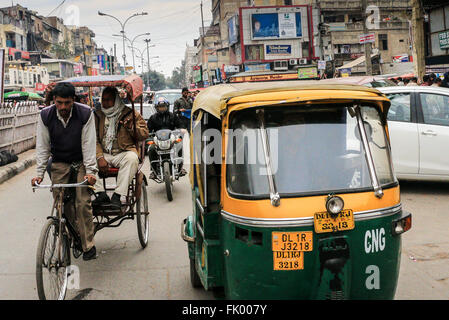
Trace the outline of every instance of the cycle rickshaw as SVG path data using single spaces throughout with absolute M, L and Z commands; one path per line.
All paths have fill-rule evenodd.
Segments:
M 79 237 L 71 223 L 64 213 L 65 208 L 69 205 L 73 205 L 73 199 L 68 201 L 67 197 L 74 188 L 91 187 L 85 182 L 77 183 L 41 185 L 34 186 L 33 189 L 49 188 L 51 190 L 56 189 L 60 190 L 55 197 L 51 212 L 43 228 L 40 236 L 36 259 L 36 275 L 38 296 L 41 300 L 50 299 L 64 300 L 66 294 L 71 267 L 71 258 L 70 249 L 73 249 L 73 257 L 78 258 L 82 253 Z M 136 140 L 139 152 L 139 164 L 137 173 L 128 188 L 126 199 L 120 210 L 109 206 L 93 206 L 94 233 L 104 228 L 112 228 L 119 227 L 126 220 L 136 220 L 139 240 L 143 249 L 147 246 L 149 235 L 149 213 L 148 208 L 147 181 L 145 175 L 141 172 L 144 161 L 144 141 L 140 142 Z M 72 78 L 63 82 L 69 82 L 76 87 L 106 87 L 111 86 L 125 89 L 133 111 L 135 102 L 140 102 L 140 112 L 142 112 L 143 98 L 143 80 L 134 74 L 129 76 L 91 76 Z M 103 181 L 106 191 L 111 191 L 115 189 L 106 185 L 106 178 L 117 178 L 118 168 L 109 168 L 106 173 L 100 173 L 99 176 Z M 55 83 L 49 85 L 48 92 L 54 87 Z M 133 112 L 133 119 L 134 125 L 136 120 Z

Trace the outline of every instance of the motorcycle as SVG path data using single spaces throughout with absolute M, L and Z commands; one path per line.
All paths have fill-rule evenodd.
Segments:
M 179 130 L 162 129 L 151 135 L 147 143 L 148 147 L 147 152 L 149 156 L 152 174 L 150 176 L 151 179 L 158 183 L 165 183 L 167 198 L 169 201 L 173 201 L 173 182 L 178 180 L 183 175 L 181 171 L 183 160 L 182 155 L 179 157 L 179 152 L 182 148 L 182 136 Z M 151 159 L 150 147 L 154 144 L 157 155 L 157 159 Z

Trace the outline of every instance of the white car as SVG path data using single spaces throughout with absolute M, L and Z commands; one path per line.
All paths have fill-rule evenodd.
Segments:
M 174 102 L 182 96 L 182 90 L 180 89 L 168 89 L 166 90 L 156 91 L 154 95 L 153 103 L 157 102 L 160 97 L 164 97 L 165 98 L 169 101 L 170 105 L 169 110 L 171 112 L 173 112 Z
M 387 96 L 392 103 L 388 114 L 388 121 L 394 169 L 398 179 L 411 180 L 449 181 L 449 88 L 429 86 L 397 86 L 376 88 Z

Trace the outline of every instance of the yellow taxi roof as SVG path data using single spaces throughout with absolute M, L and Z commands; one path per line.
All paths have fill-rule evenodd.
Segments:
M 240 83 L 223 84 L 212 86 L 199 93 L 195 99 L 192 111 L 193 113 L 200 109 L 205 111 L 220 119 L 221 112 L 226 109 L 229 105 L 241 103 L 245 103 L 270 102 L 274 103 L 284 101 L 340 100 L 381 101 L 383 106 L 383 113 L 387 112 L 390 104 L 388 99 L 378 90 L 364 86 L 356 85 L 333 83 L 331 81 L 321 82 L 318 80 L 300 80 L 296 81 L 251 82 Z

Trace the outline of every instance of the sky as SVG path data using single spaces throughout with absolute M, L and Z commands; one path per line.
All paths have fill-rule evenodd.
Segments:
M 147 60 L 146 45 L 143 39 L 151 39 L 150 45 L 156 45 L 150 48 L 150 63 L 151 69 L 163 73 L 166 77 L 171 76 L 173 69 L 180 66 L 185 54 L 186 44 L 193 46 L 193 39 L 198 38 L 201 25 L 201 12 L 200 8 L 201 0 L 65 0 L 21 0 L 11 2 L 36 11 L 43 16 L 57 16 L 63 19 L 65 24 L 77 24 L 88 27 L 95 32 L 95 41 L 98 47 L 104 47 L 109 53 L 116 43 L 117 47 L 117 56 L 121 64 L 123 64 L 123 49 L 122 38 L 111 36 L 116 33 L 120 35 L 121 28 L 120 23 L 112 18 L 98 15 L 98 11 L 114 16 L 123 23 L 129 17 L 135 13 L 148 12 L 148 15 L 135 17 L 129 20 L 125 26 L 125 32 L 127 37 L 132 40 L 139 34 L 150 32 L 149 36 L 138 37 L 134 42 L 133 46 L 139 48 L 134 52 L 139 55 L 139 50 L 143 52 L 145 64 Z M 211 19 L 211 0 L 203 0 L 204 26 L 210 25 Z M 126 42 L 126 59 L 128 65 L 133 66 L 132 55 L 129 42 Z M 136 57 L 135 61 L 137 72 L 140 73 L 141 59 Z

